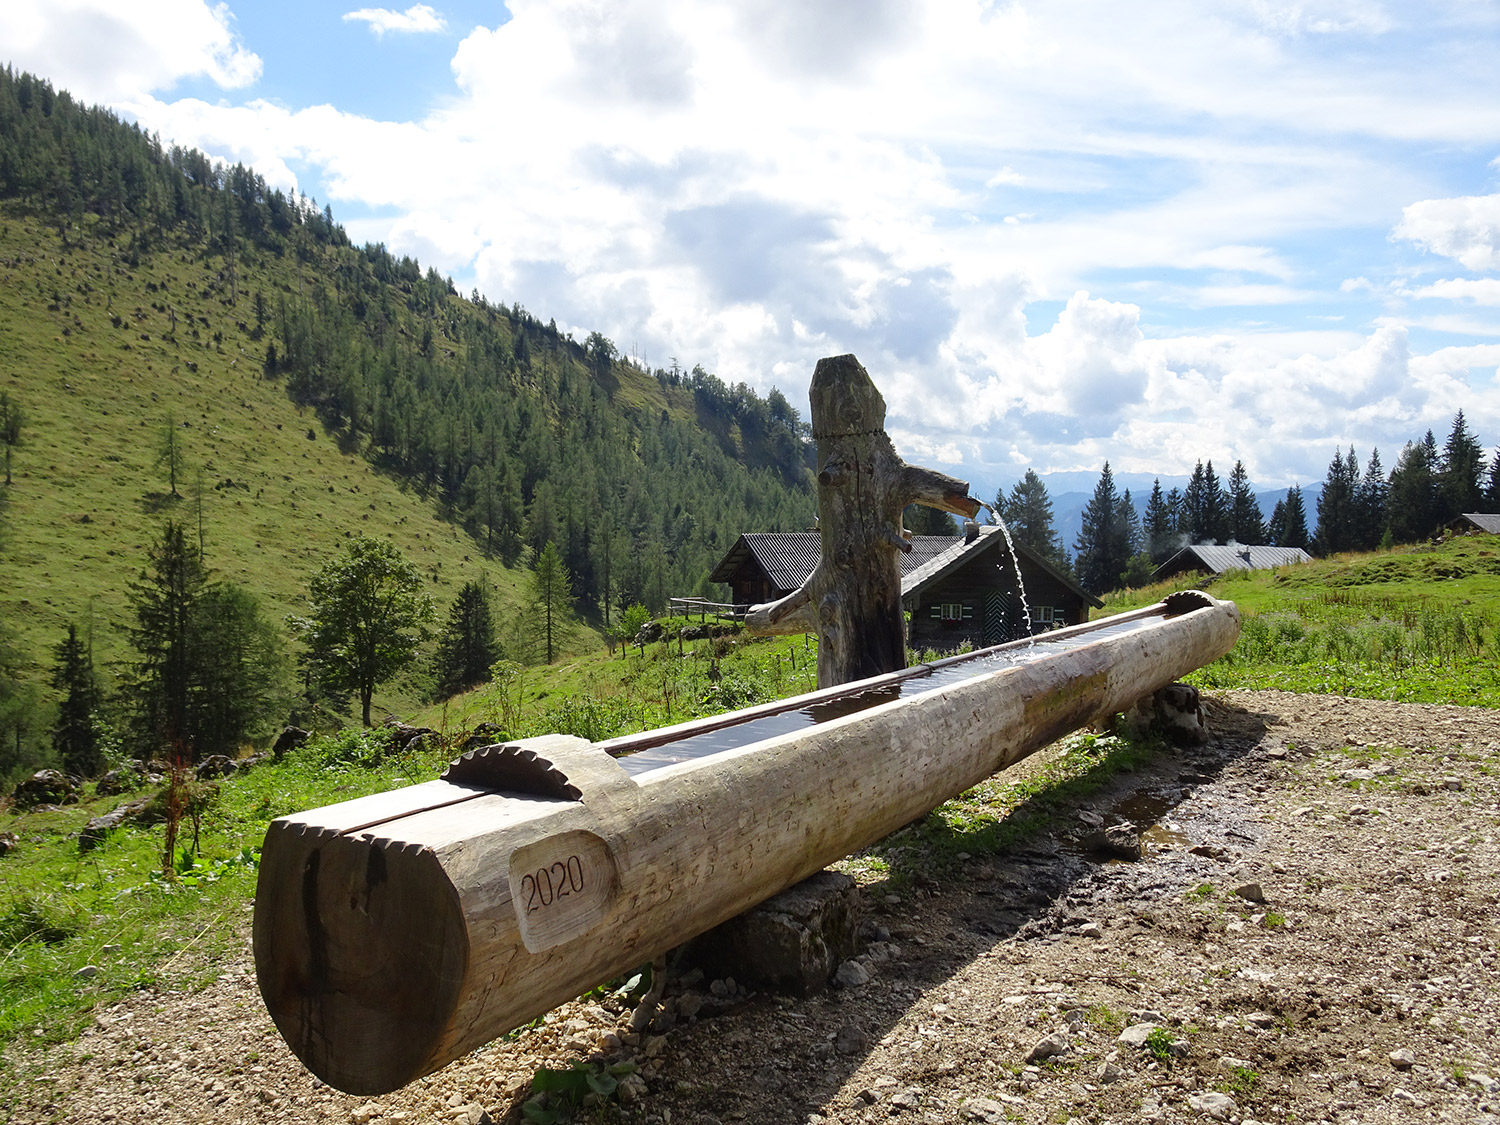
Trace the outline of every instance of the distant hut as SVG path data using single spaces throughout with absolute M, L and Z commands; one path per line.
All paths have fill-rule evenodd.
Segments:
M 1187 573 L 1218 575 L 1234 570 L 1274 569 L 1282 566 L 1312 561 L 1310 555 L 1303 548 L 1229 544 L 1225 545 L 1199 545 L 1184 547 L 1156 568 L 1151 577 L 1153 582 L 1166 580 Z
M 1485 534 L 1500 534 L 1500 513 L 1463 513 L 1451 520 L 1445 525 L 1445 529 L 1454 535 Z

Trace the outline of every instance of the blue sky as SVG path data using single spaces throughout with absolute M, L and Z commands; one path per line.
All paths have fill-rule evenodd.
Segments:
M 0 8 L 0 56 L 181 143 L 253 165 L 274 184 L 327 202 L 357 240 L 375 240 L 580 336 L 597 328 L 652 367 L 676 359 L 802 402 L 817 357 L 854 351 L 884 390 L 902 452 L 995 485 L 1026 469 L 1185 472 L 1201 457 L 1226 468 L 1240 457 L 1263 488 L 1321 479 L 1335 446 L 1380 447 L 1385 464 L 1429 426 L 1442 437 L 1460 407 L 1490 449 L 1500 442 L 1500 7 L 1486 0 L 1400 4 L 1336 0 L 1118 3 L 961 0 L 541 0 L 383 8 L 263 2 L 12 0 Z

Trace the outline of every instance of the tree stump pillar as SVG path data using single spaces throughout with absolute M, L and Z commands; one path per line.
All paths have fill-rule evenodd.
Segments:
M 826 687 L 899 670 L 906 666 L 899 552 L 911 551 L 910 534 L 902 527 L 902 510 L 915 502 L 971 519 L 982 505 L 968 494 L 968 483 L 936 471 L 907 464 L 896 452 L 884 428 L 886 404 L 862 365 L 852 354 L 819 360 L 810 388 L 812 430 L 817 444 L 821 560 L 801 588 L 777 602 L 752 607 L 746 622 L 751 632 L 766 634 L 816 632 L 819 644 L 818 687 Z

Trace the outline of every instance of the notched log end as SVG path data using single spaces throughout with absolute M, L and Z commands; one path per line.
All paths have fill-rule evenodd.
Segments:
M 582 798 L 582 793 L 555 764 L 532 749 L 516 744 L 495 744 L 470 751 L 450 764 L 441 776 L 442 780 L 455 784 L 496 791 L 505 791 L 577 801 Z

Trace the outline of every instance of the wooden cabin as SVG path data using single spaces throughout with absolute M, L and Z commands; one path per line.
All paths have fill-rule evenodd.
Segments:
M 817 531 L 797 532 L 743 533 L 710 575 L 710 581 L 725 583 L 731 587 L 731 601 L 737 606 L 747 606 L 774 601 L 798 589 L 814 570 L 821 555 L 821 533 Z M 913 550 L 900 556 L 903 576 L 918 568 L 950 548 L 959 538 L 952 536 L 915 536 L 912 541 Z
M 914 536 L 912 551 L 901 555 L 903 606 L 909 615 L 908 644 L 914 649 L 954 650 L 965 643 L 981 647 L 1027 635 L 1016 587 L 1016 568 L 999 527 L 970 525 L 965 536 Z M 821 549 L 821 534 L 815 532 L 743 533 L 710 576 L 711 580 L 730 584 L 735 605 L 764 604 L 797 590 L 817 566 Z M 1090 606 L 1103 605 L 1028 547 L 1016 544 L 1033 631 L 1086 622 Z
M 903 605 L 909 614 L 908 645 L 913 650 L 951 651 L 967 643 L 977 649 L 1088 620 L 1089 609 L 1104 604 L 1057 570 L 1047 560 L 1023 543 L 1015 543 L 1015 556 L 1000 527 L 969 524 L 965 536 L 953 538 L 948 549 L 903 577 Z M 1025 601 L 1017 587 L 1017 559 Z

